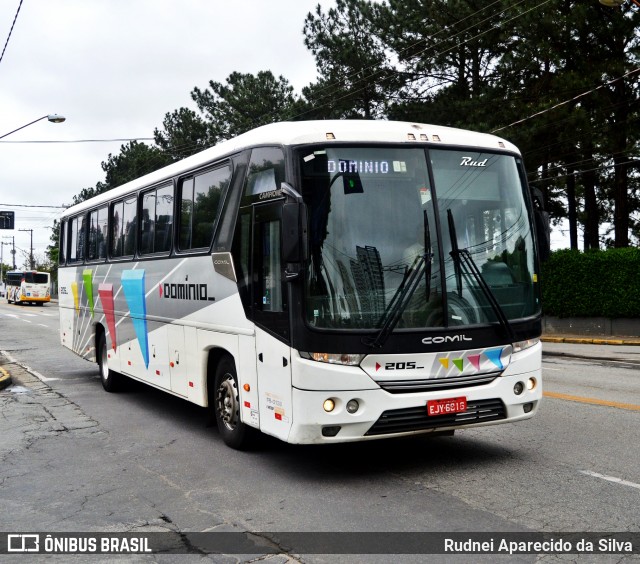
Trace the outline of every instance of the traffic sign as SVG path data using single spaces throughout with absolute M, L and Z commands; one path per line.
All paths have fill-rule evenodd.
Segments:
M 0 229 L 4 229 L 13 230 L 15 223 L 15 211 L 0 211 Z

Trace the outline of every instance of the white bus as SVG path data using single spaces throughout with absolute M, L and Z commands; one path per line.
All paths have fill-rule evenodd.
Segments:
M 523 420 L 535 415 L 541 399 L 541 314 L 534 212 L 518 148 L 495 136 L 423 124 L 375 121 L 320 121 L 271 124 L 254 130 L 67 209 L 61 219 L 59 286 L 62 344 L 97 364 L 105 390 L 114 391 L 126 376 L 211 409 L 224 441 L 233 448 L 242 448 L 258 430 L 291 443 L 332 443 L 425 433 L 452 434 L 456 429 Z
M 15 270 L 13 271 L 8 271 L 6 277 L 6 298 L 8 303 L 22 304 L 27 303 L 31 303 L 41 306 L 45 303 L 50 301 L 50 273 L 28 270 Z

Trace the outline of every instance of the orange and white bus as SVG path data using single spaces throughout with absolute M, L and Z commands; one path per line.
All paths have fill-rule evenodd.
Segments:
M 18 304 L 28 303 L 40 305 L 50 301 L 50 274 L 47 272 L 43 272 L 27 270 L 16 270 L 7 272 L 6 283 L 6 294 L 7 302 Z

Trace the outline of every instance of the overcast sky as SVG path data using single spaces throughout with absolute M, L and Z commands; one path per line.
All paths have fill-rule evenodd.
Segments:
M 42 258 L 51 234 L 50 227 L 61 210 L 54 208 L 12 207 L 16 205 L 60 206 L 71 203 L 73 195 L 105 178 L 100 165 L 110 153 L 117 154 L 122 143 L 38 143 L 34 141 L 134 138 L 151 138 L 155 127 L 160 128 L 165 114 L 184 105 L 196 109 L 189 96 L 193 87 L 207 88 L 209 80 L 223 82 L 231 72 L 255 73 L 265 69 L 288 79 L 297 92 L 316 79 L 315 61 L 304 45 L 302 30 L 306 14 L 319 3 L 326 9 L 335 3 L 329 0 L 24 0 L 0 65 L 0 136 L 45 115 L 55 113 L 65 116 L 67 121 L 58 125 L 42 120 L 0 141 L 0 210 L 16 210 L 16 230 L 0 230 L 2 237 L 15 236 L 17 267 L 23 266 L 22 250 L 29 252 L 30 233 L 18 229 L 33 229 L 34 254 Z M 21 0 L 1 0 L 0 5 L 0 50 L 4 46 Z M 10 264 L 10 247 L 4 246 L 4 263 Z

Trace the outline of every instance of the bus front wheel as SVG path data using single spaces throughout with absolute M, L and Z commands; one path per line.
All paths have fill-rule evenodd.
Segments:
M 103 332 L 99 338 L 97 355 L 100 377 L 103 388 L 108 392 L 115 392 L 119 390 L 121 386 L 121 375 L 113 371 L 108 368 L 108 353 L 105 334 Z
M 213 408 L 217 425 L 221 436 L 226 445 L 232 448 L 240 450 L 249 446 L 255 434 L 255 430 L 242 422 L 240 416 L 240 403 L 237 374 L 233 360 L 226 356 L 219 363 L 216 369 L 214 385 L 214 395 Z

